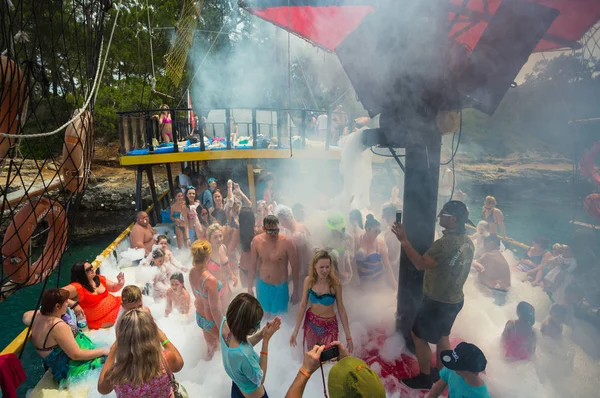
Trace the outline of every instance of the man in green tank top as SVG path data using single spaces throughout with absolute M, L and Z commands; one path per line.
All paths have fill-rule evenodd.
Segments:
M 438 370 L 443 367 L 439 357 L 439 352 L 450 349 L 449 335 L 456 317 L 462 308 L 464 300 L 463 287 L 469 273 L 474 253 L 474 246 L 471 240 L 466 234 L 465 224 L 474 225 L 468 218 L 469 213 L 465 204 L 459 201 L 449 201 L 443 207 L 438 216 L 440 226 L 444 228 L 443 234 L 424 255 L 419 254 L 407 239 L 403 226 L 396 223 L 392 229 L 399 240 L 407 256 L 417 269 L 424 271 L 423 290 L 424 296 L 412 328 L 412 335 L 415 345 L 415 349 L 421 373 L 413 378 L 402 380 L 403 384 L 414 389 L 430 389 L 439 376 L 431 374 L 430 362 L 431 354 L 429 343 L 436 344 L 438 356 L 437 363 Z

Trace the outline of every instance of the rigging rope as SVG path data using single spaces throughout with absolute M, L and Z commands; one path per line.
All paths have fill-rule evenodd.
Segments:
M 79 108 L 71 119 L 53 131 L 43 133 L 29 134 L 21 134 L 17 135 L 4 133 L 0 133 L 0 137 L 14 138 L 16 139 L 45 137 L 54 135 L 60 132 L 76 121 L 88 107 L 90 103 L 96 96 L 100 86 L 101 76 L 104 70 L 108 56 L 121 7 L 117 7 L 117 11 L 106 51 L 104 61 L 101 68 L 102 56 L 103 39 L 102 37 L 98 58 L 98 64 L 92 88 L 88 97 L 83 106 Z

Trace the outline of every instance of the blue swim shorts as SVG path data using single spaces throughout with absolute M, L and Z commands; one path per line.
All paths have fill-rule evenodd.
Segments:
M 274 285 L 263 282 L 259 277 L 256 283 L 257 298 L 263 308 L 265 313 L 275 314 L 288 313 L 289 294 L 288 283 L 286 282 L 278 285 Z

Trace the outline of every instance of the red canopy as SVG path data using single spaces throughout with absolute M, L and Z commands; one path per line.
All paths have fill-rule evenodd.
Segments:
M 329 51 L 335 51 L 336 47 L 358 26 L 366 15 L 375 11 L 376 2 L 366 0 L 362 1 L 354 0 L 247 0 L 244 7 L 251 13 L 305 39 L 310 42 Z M 600 0 L 520 0 L 538 3 L 559 10 L 560 14 L 550 28 L 545 38 L 536 47 L 535 52 L 578 47 L 577 41 L 600 19 Z M 502 0 L 469 0 L 467 9 L 463 11 L 451 30 L 449 37 L 474 48 L 485 29 L 488 21 L 498 8 Z M 458 11 L 461 7 L 464 0 L 448 0 Z M 454 20 L 456 12 L 450 12 L 448 16 L 449 20 Z

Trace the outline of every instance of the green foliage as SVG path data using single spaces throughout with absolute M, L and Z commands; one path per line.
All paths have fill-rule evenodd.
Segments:
M 505 156 L 511 154 L 521 154 L 527 152 L 548 153 L 571 157 L 574 146 L 574 133 L 569 121 L 600 116 L 600 80 L 594 77 L 595 64 L 585 62 L 574 56 L 562 55 L 555 58 L 538 62 L 533 69 L 533 73 L 527 76 L 525 83 L 509 91 L 494 115 L 490 117 L 478 111 L 470 109 L 463 112 L 464 151 L 472 154 L 479 151 L 491 156 Z

